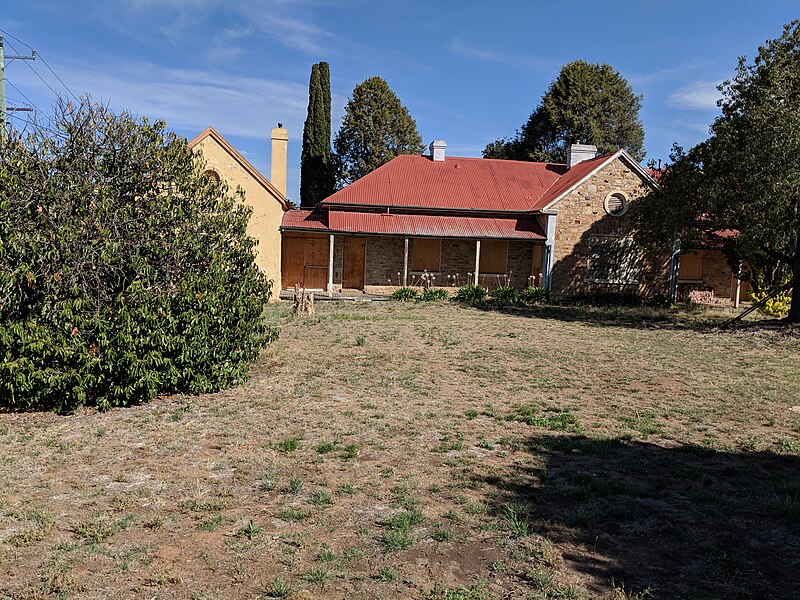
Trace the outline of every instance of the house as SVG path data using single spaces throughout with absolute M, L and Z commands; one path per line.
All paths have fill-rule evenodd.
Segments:
M 677 279 L 677 300 L 682 301 L 688 300 L 703 303 L 731 303 L 738 308 L 739 302 L 748 300 L 751 289 L 749 281 L 738 279 L 747 269 L 745 264 L 736 273 L 731 267 L 723 249 L 725 242 L 735 237 L 736 232 L 729 230 L 723 230 L 708 233 L 695 243 L 681 249 L 679 269 Z
M 287 288 L 296 284 L 333 293 L 351 289 L 380 295 L 405 285 L 451 287 L 473 282 L 491 288 L 507 284 L 521 289 L 535 284 L 549 288 L 554 298 L 609 292 L 631 292 L 647 295 L 670 293 L 677 269 L 677 257 L 671 241 L 662 248 L 648 251 L 638 246 L 631 235 L 636 200 L 658 185 L 649 172 L 623 150 L 598 158 L 595 146 L 573 145 L 569 148 L 567 165 L 446 156 L 446 142 L 433 141 L 429 156 L 400 156 L 324 200 L 312 210 L 288 210 L 282 220 L 282 283 Z
M 248 235 L 258 240 L 256 248 L 256 263 L 273 282 L 273 298 L 277 298 L 281 287 L 281 249 L 280 226 L 284 212 L 288 207 L 286 200 L 288 131 L 280 125 L 271 132 L 272 151 L 270 180 L 268 180 L 222 137 L 211 125 L 189 142 L 188 147 L 201 153 L 206 162 L 206 176 L 226 181 L 233 192 L 238 185 L 245 192 L 244 201 L 253 210 L 247 230 Z

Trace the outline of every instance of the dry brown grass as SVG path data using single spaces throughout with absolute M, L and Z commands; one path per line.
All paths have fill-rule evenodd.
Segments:
M 270 309 L 282 324 L 281 338 L 256 367 L 250 383 L 219 394 L 161 399 L 148 405 L 104 413 L 0 415 L 0 597 L 23 598 L 557 598 L 794 598 L 800 595 L 798 552 L 800 545 L 800 414 L 789 409 L 800 402 L 799 340 L 782 330 L 719 332 L 696 316 L 680 317 L 657 312 L 554 308 L 504 314 L 449 305 L 319 304 L 316 318 L 293 321 L 284 305 Z

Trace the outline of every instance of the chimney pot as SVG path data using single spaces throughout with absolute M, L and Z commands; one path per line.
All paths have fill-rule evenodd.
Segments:
M 571 168 L 578 164 L 587 160 L 591 160 L 597 156 L 597 149 L 595 145 L 581 144 L 572 144 L 567 147 L 567 164 L 568 168 Z
M 446 141 L 442 140 L 434 140 L 429 146 L 431 154 L 431 157 L 434 162 L 443 162 L 445 159 L 445 152 L 447 145 Z

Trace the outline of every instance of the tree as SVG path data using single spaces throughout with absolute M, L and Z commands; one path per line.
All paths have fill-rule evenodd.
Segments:
M 320 62 L 312 66 L 309 87 L 309 99 L 307 117 L 304 126 L 301 160 L 300 201 L 301 206 L 313 206 L 334 192 L 335 178 L 331 154 L 331 115 L 330 72 L 328 63 Z
M 114 114 L 105 107 L 85 100 L 76 105 L 61 102 L 48 126 L 24 133 L 12 130 L 0 146 L 0 405 L 17 409 L 45 408 L 65 411 L 86 403 L 102 408 L 146 401 L 162 393 L 215 391 L 246 378 L 249 364 L 275 335 L 262 314 L 272 286 L 254 262 L 255 241 L 245 233 L 251 211 L 216 178 L 204 176 L 204 161 L 188 149 L 185 140 L 166 130 L 165 122 Z
M 484 149 L 483 157 L 548 162 L 566 162 L 566 147 L 572 143 L 594 144 L 602 154 L 622 148 L 638 160 L 642 160 L 645 154 L 643 147 L 644 133 L 639 116 L 641 97 L 635 94 L 626 80 L 608 64 L 592 64 L 579 60 L 564 66 L 556 80 L 552 83 L 527 121 L 513 139 L 501 139 L 491 143 Z
M 334 141 L 337 164 L 337 183 L 340 188 L 365 175 L 401 154 L 422 154 L 424 148 L 414 120 L 385 81 L 378 77 L 371 77 L 355 87 L 353 94 L 346 106 L 342 124 Z
M 726 249 L 732 264 L 745 259 L 757 274 L 766 274 L 775 263 L 781 263 L 795 281 L 788 318 L 792 322 L 800 321 L 800 197 L 800 20 L 785 26 L 782 36 L 761 46 L 751 65 L 745 57 L 740 58 L 734 78 L 721 84 L 720 116 L 711 125 L 709 138 L 687 152 L 676 146 L 663 178 L 661 190 L 651 195 L 643 205 L 640 227 L 644 235 L 656 236 L 678 235 L 689 242 L 706 231 L 731 230 L 738 232 Z

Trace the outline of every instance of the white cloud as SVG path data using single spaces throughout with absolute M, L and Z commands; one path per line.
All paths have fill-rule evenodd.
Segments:
M 466 45 L 458 38 L 452 38 L 449 44 L 449 49 L 454 53 L 462 56 L 468 58 L 486 62 L 492 62 L 514 67 L 540 71 L 551 72 L 560 68 L 560 64 L 556 61 L 551 60 L 535 59 L 522 55 L 495 51 Z
M 670 95 L 667 100 L 667 104 L 672 107 L 684 110 L 697 110 L 712 111 L 717 110 L 717 102 L 722 96 L 716 88 L 722 82 L 709 80 L 698 80 L 687 85 L 677 90 Z
M 113 71 L 98 71 L 95 65 L 74 62 L 61 64 L 60 74 L 76 94 L 90 92 L 94 99 L 108 101 L 115 110 L 127 109 L 136 114 L 165 119 L 170 127 L 198 132 L 212 123 L 222 134 L 252 138 L 264 138 L 277 121 L 283 121 L 294 135 L 300 135 L 307 104 L 307 86 L 288 81 L 231 75 L 230 73 L 179 69 L 166 69 L 155 64 L 139 63 L 114 64 Z M 52 99 L 52 95 L 29 71 L 21 84 L 38 96 Z M 40 103 L 39 107 L 43 109 L 47 106 Z

